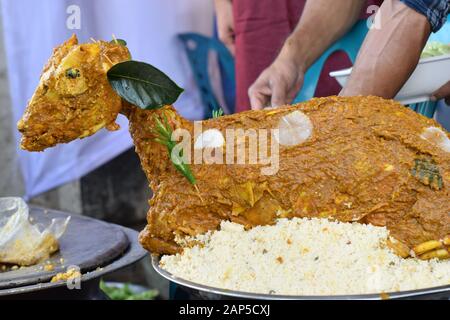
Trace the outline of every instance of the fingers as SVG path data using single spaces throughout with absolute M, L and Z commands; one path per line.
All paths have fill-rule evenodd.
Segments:
M 250 87 L 248 91 L 248 93 L 252 110 L 260 110 L 268 106 L 270 102 L 271 91 L 269 87 L 259 85 L 256 81 L 255 84 Z
M 278 60 L 265 70 L 261 74 L 251 87 L 248 92 L 251 104 L 252 110 L 259 110 L 267 106 L 276 107 L 282 106 L 292 102 L 302 86 L 303 82 L 304 73 L 289 61 Z
M 278 107 L 284 105 L 288 103 L 287 98 L 287 92 L 286 87 L 280 80 L 274 82 L 272 85 L 272 89 L 271 104 L 272 107 Z
M 445 98 L 446 103 L 449 104 L 450 102 L 450 81 L 444 85 L 433 93 L 432 94 L 432 100 L 436 101 Z
M 248 92 L 252 109 L 253 110 L 260 110 L 266 107 L 277 107 L 285 105 L 290 103 L 293 101 L 299 90 L 300 89 L 293 89 L 288 91 L 285 84 L 281 81 L 273 81 L 262 79 L 258 79 L 255 84 L 251 86 Z
M 235 41 L 234 30 L 229 26 L 224 26 L 218 30 L 218 35 L 219 39 L 227 48 L 234 57 L 235 53 Z
M 223 40 L 222 41 L 233 56 L 235 56 L 235 46 L 234 35 L 230 34 L 229 34 L 227 38 Z
M 250 98 L 251 106 L 253 110 L 259 110 L 269 106 L 274 107 L 280 106 L 286 104 L 286 97 L 287 93 L 286 87 L 282 81 L 279 76 L 273 74 L 273 69 L 272 71 L 270 68 L 265 70 L 250 88 L 248 93 Z

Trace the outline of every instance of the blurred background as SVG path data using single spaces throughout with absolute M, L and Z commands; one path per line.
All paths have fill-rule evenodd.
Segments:
M 88 138 L 50 149 L 40 153 L 29 153 L 19 150 L 18 144 L 20 137 L 15 127 L 39 80 L 39 75 L 53 48 L 66 40 L 75 32 L 82 42 L 88 42 L 90 38 L 108 40 L 114 36 L 126 40 L 134 59 L 149 62 L 168 74 L 185 91 L 175 105 L 181 114 L 190 119 L 201 119 L 209 117 L 212 109 L 222 107 L 227 114 L 235 111 L 235 81 L 234 58 L 222 43 L 217 39 L 215 21 L 214 2 L 207 0 L 45 0 L 0 0 L 0 197 L 11 196 L 23 197 L 31 204 L 85 215 L 140 230 L 145 226 L 145 219 L 151 192 L 132 145 L 125 118 L 118 119 L 122 129 L 113 133 L 104 131 Z M 138 264 L 110 276 L 109 280 L 131 282 L 158 289 L 163 297 L 168 297 L 168 284 L 153 272 L 148 258 Z M 435 117 L 449 128 L 450 110 L 440 101 Z M 271 48 L 270 59 L 279 51 L 282 41 Z M 317 80 L 331 70 L 319 70 L 315 73 Z M 308 96 L 303 94 L 304 99 L 319 95 L 314 91 Z M 284 31 L 286 37 L 296 23 Z M 352 66 L 348 58 L 342 67 Z

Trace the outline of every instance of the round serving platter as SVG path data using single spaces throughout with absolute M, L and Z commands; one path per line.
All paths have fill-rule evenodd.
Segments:
M 138 232 L 127 228 L 82 216 L 63 212 L 34 207 L 30 207 L 30 215 L 35 223 L 45 223 L 54 218 L 64 218 L 70 215 L 71 219 L 64 234 L 59 240 L 60 250 L 45 261 L 37 265 L 0 272 L 0 298 L 10 296 L 18 296 L 29 293 L 38 293 L 47 289 L 61 288 L 68 292 L 67 284 L 63 282 L 50 282 L 51 278 L 58 273 L 67 271 L 67 267 L 71 266 L 78 267 L 83 275 L 80 280 L 83 287 L 83 284 L 136 262 L 146 256 L 147 252 L 138 244 Z M 51 264 L 54 270 L 46 271 L 45 265 Z
M 159 264 L 160 258 L 155 255 L 151 255 L 152 265 L 156 272 L 168 280 L 182 287 L 183 290 L 194 298 L 209 300 L 243 299 L 272 300 L 372 300 L 395 299 L 441 299 L 446 300 L 450 299 L 450 285 L 411 291 L 377 294 L 351 295 L 319 296 L 303 296 L 281 295 L 262 294 L 243 292 L 217 288 L 204 285 L 181 279 L 161 268 Z

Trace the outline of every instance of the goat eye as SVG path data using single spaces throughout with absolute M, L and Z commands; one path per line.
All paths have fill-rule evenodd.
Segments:
M 66 70 L 66 77 L 69 78 L 74 79 L 80 77 L 80 71 L 78 69 L 74 68 L 70 68 Z

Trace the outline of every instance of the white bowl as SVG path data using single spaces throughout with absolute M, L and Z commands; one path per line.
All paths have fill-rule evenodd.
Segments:
M 450 54 L 421 59 L 414 72 L 395 98 L 395 100 L 399 101 L 405 105 L 428 101 L 430 100 L 431 94 L 450 80 Z M 351 73 L 352 68 L 331 72 L 330 76 L 335 78 L 343 88 L 344 87 Z

